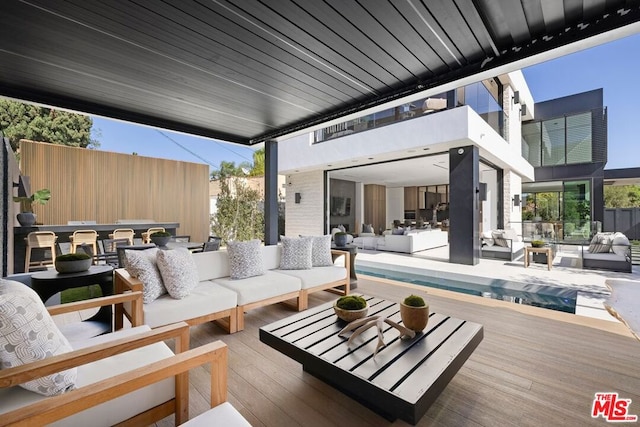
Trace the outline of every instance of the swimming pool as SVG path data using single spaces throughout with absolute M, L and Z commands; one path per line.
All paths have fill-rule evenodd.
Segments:
M 418 274 L 366 266 L 357 266 L 356 273 L 419 285 L 500 300 L 575 314 L 576 310 L 577 291 L 569 289 L 539 285 L 526 284 L 496 280 L 490 284 L 480 284 L 458 281 L 442 278 L 435 278 Z

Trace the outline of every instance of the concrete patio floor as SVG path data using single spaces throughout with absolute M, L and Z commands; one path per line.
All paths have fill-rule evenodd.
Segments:
M 553 260 L 552 269 L 548 270 L 546 264 L 531 263 L 529 268 L 524 268 L 524 258 L 520 257 L 512 261 L 485 259 L 481 258 L 478 264 L 474 266 L 449 263 L 449 245 L 411 254 L 388 252 L 365 249 L 359 249 L 356 258 L 356 270 L 360 267 L 373 267 L 420 275 L 437 282 L 441 278 L 476 284 L 498 286 L 512 281 L 524 285 L 540 285 L 558 288 L 559 292 L 569 289 L 578 291 L 576 310 L 577 315 L 597 318 L 617 322 L 604 308 L 602 302 L 610 293 L 605 284 L 605 280 L 609 278 L 632 280 L 640 280 L 640 266 L 633 266 L 633 273 L 627 273 L 582 269 L 579 253 L 576 246 L 561 246 Z

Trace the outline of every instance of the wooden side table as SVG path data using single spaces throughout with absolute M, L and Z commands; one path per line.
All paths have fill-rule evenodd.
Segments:
M 552 249 L 550 246 L 538 247 L 526 246 L 524 249 L 524 267 L 527 268 L 530 263 L 530 254 L 539 253 L 546 254 L 548 270 L 551 270 L 553 258 Z

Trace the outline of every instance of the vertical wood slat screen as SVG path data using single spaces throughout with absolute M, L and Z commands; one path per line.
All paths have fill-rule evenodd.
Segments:
M 181 224 L 177 232 L 180 235 L 190 235 L 193 241 L 206 241 L 209 234 L 209 165 L 78 148 L 23 140 L 20 145 L 22 175 L 30 176 L 32 192 L 46 187 L 51 190 L 51 200 L 44 206 L 34 205 L 38 223 L 53 225 L 66 225 L 68 221 L 95 221 L 99 224 L 114 224 L 117 220 L 138 219 L 149 219 L 159 222 L 177 222 Z

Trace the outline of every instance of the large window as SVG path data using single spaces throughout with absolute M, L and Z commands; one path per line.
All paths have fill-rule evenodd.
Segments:
M 534 122 L 523 124 L 522 129 L 522 155 L 534 166 L 555 166 L 568 164 L 587 163 L 592 162 L 592 112 L 586 112 L 580 114 L 556 118 L 539 122 Z

